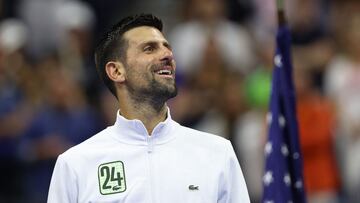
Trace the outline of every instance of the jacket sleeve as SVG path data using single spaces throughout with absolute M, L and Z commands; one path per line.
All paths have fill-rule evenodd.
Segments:
M 231 143 L 228 140 L 226 146 L 227 150 L 223 176 L 220 186 L 220 190 L 218 203 L 250 203 L 250 200 L 247 188 L 243 174 Z
M 48 199 L 47 202 L 50 203 L 76 203 L 77 201 L 77 195 L 78 193 L 76 177 L 74 172 L 66 161 L 62 155 L 60 155 L 57 160 L 55 166 L 52 176 L 48 195 Z

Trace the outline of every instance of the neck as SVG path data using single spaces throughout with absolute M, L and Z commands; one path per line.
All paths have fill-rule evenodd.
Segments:
M 135 119 L 142 121 L 142 122 L 146 128 L 149 135 L 151 135 L 153 130 L 157 124 L 165 120 L 167 115 L 167 106 L 164 102 L 161 107 L 159 106 L 154 106 L 154 105 L 150 103 L 145 101 L 141 103 L 140 103 L 133 101 L 126 102 L 122 100 L 120 100 L 120 107 L 121 115 L 130 120 Z

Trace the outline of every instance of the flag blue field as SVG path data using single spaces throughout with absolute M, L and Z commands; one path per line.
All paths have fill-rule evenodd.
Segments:
M 299 143 L 299 137 L 296 113 L 296 103 L 294 86 L 292 76 L 291 53 L 290 47 L 291 43 L 290 33 L 286 25 L 280 25 L 276 38 L 276 53 L 274 59 L 275 66 L 273 72 L 270 106 L 269 112 L 267 116 L 268 128 L 268 139 L 265 148 L 265 156 L 266 161 L 263 179 L 263 194 L 262 203 L 306 203 L 302 166 L 302 158 Z

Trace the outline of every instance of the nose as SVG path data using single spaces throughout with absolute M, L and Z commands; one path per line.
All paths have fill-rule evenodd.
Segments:
M 173 53 L 169 48 L 165 47 L 163 47 L 162 55 L 161 57 L 161 61 L 173 61 L 174 57 L 173 58 Z

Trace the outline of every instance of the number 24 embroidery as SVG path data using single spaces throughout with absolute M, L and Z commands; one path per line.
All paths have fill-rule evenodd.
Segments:
M 114 161 L 116 162 L 112 162 L 101 164 L 98 169 L 98 173 L 99 185 L 100 193 L 104 195 L 113 194 L 123 192 L 126 190 L 126 186 L 125 175 L 124 166 L 123 162 L 119 161 Z

